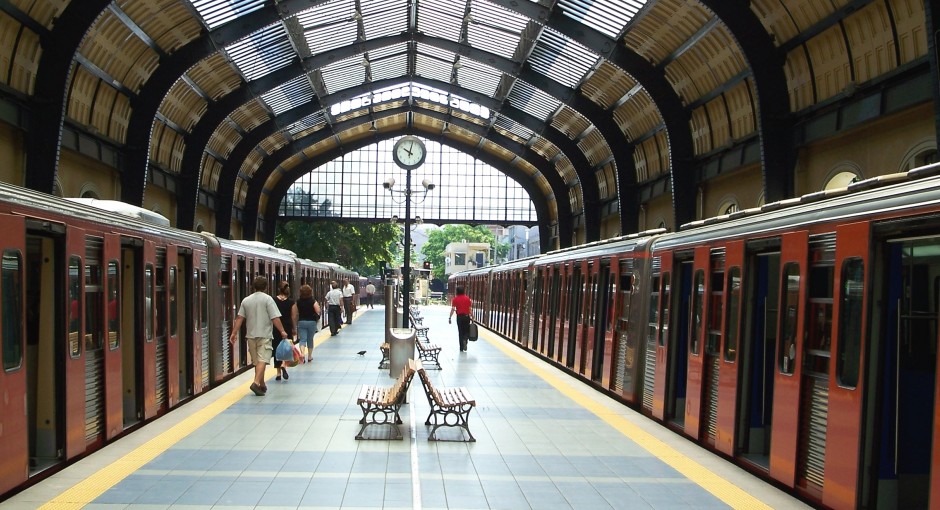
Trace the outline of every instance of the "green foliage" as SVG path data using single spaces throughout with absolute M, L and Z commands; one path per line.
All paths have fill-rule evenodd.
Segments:
M 427 242 L 423 245 L 421 251 L 426 261 L 430 261 L 432 265 L 432 274 L 434 278 L 444 279 L 445 262 L 444 257 L 444 252 L 447 245 L 453 242 L 472 242 L 489 243 L 494 246 L 496 242 L 495 236 L 484 226 L 454 225 L 446 225 L 442 228 L 430 232 Z
M 396 244 L 400 236 L 400 228 L 390 223 L 373 223 L 332 220 L 311 223 L 300 221 L 292 221 L 285 223 L 279 223 L 275 235 L 276 246 L 293 251 L 300 257 L 320 262 L 334 262 L 365 276 L 377 274 L 381 262 L 395 260 Z

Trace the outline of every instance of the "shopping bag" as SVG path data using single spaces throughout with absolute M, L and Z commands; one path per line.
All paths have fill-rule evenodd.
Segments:
M 300 345 L 294 344 L 292 348 L 293 356 L 293 360 L 294 365 L 300 363 L 304 363 L 305 359 L 306 359 L 302 351 Z
M 278 345 L 275 352 L 275 356 L 276 360 L 283 362 L 293 362 L 294 356 L 292 345 L 292 342 L 288 339 L 283 339 Z
M 471 323 L 468 328 L 468 340 L 473 341 L 477 341 L 478 335 L 478 331 L 477 324 L 475 323 Z
M 300 358 L 299 362 L 304 364 L 308 356 L 308 350 L 306 344 L 304 344 L 300 343 L 295 345 L 295 349 L 299 349 L 301 357 Z

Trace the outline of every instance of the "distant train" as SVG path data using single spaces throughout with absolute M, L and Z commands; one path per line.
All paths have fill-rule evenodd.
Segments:
M 646 232 L 453 275 L 448 288 L 464 285 L 475 304 L 474 319 L 528 350 L 709 449 L 815 503 L 834 508 L 940 508 L 940 388 L 937 381 L 940 280 L 940 166 L 934 165 L 906 172 L 864 180 L 842 189 L 825 191 L 686 225 L 677 233 Z
M 248 365 L 244 341 L 233 346 L 227 341 L 238 303 L 251 292 L 251 280 L 257 275 L 267 275 L 271 292 L 279 281 L 290 281 L 295 297 L 301 283 L 311 284 L 318 299 L 326 294 L 330 280 L 348 278 L 358 286 L 359 275 L 336 265 L 312 262 L 262 243 L 229 241 L 209 234 L 176 230 L 161 216 L 115 202 L 61 199 L 0 183 L 0 253 L 0 331 L 2 335 L 0 389 L 0 495 L 15 491 L 72 460 L 95 450 L 139 424 L 157 418 L 179 404 L 228 379 Z

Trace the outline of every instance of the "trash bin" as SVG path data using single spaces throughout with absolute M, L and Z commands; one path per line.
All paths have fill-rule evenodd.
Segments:
M 407 364 L 407 361 L 414 358 L 415 343 L 416 337 L 416 330 L 411 328 L 392 328 L 389 332 L 389 376 L 392 378 L 398 378 L 404 368 Z

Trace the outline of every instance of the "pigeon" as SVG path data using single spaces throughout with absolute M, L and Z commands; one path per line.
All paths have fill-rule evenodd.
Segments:
M 365 350 L 361 350 L 363 351 L 359 351 L 357 354 L 361 356 L 365 356 L 364 355 L 367 351 Z

